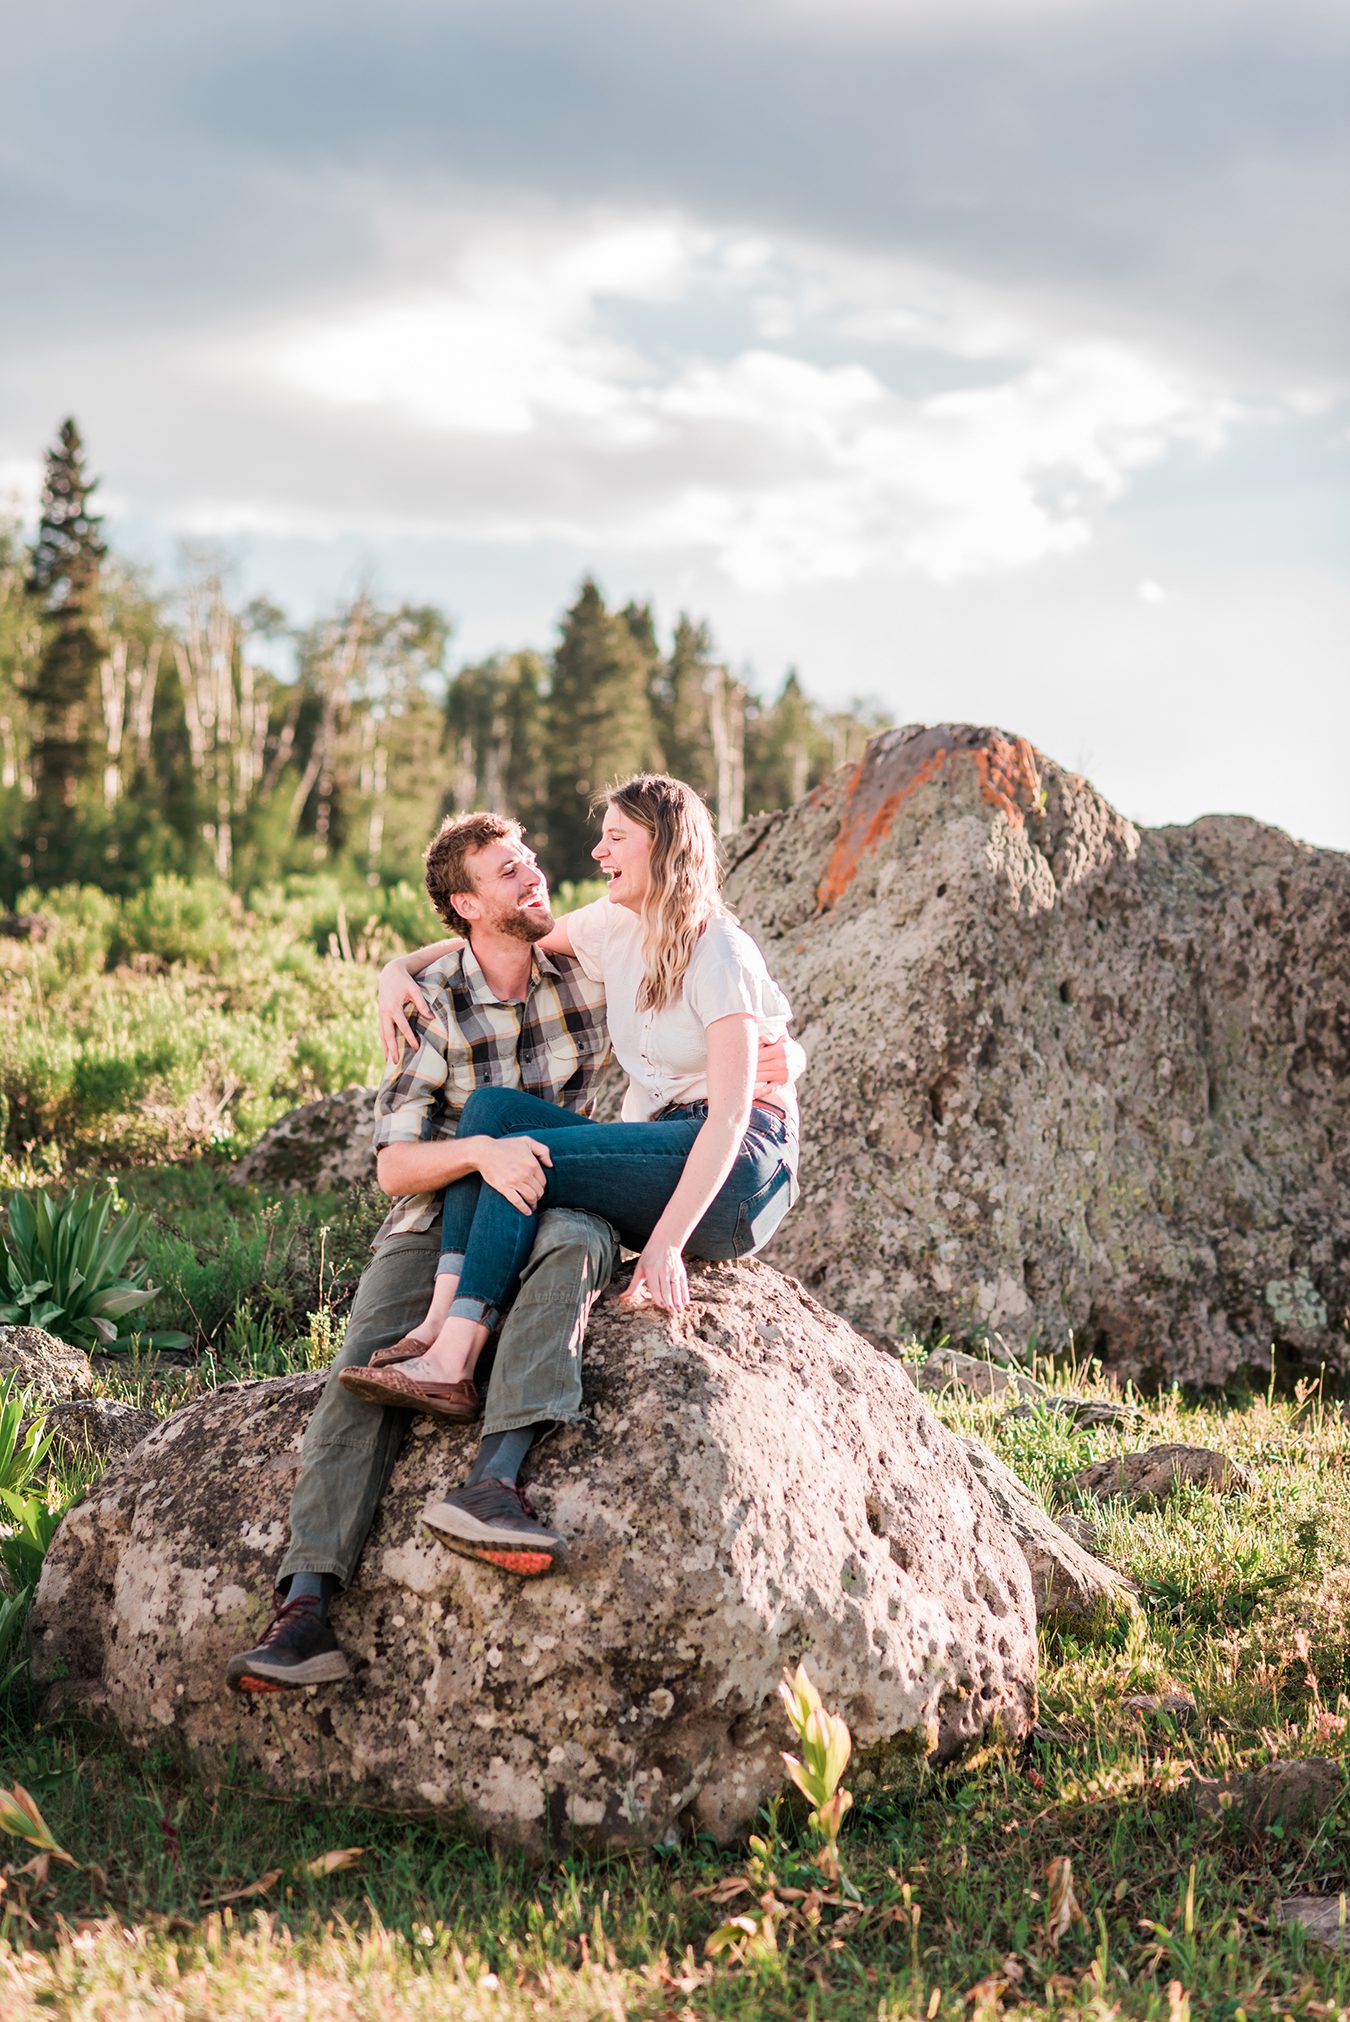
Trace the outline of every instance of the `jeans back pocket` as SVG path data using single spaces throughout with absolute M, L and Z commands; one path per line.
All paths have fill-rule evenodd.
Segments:
M 783 1161 L 764 1185 L 741 1203 L 738 1213 L 734 1241 L 734 1255 L 739 1257 L 751 1254 L 764 1246 L 776 1231 L 791 1205 L 794 1180 L 790 1168 Z

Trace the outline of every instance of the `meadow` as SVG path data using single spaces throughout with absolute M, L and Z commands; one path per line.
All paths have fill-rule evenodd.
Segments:
M 841 1883 L 824 1871 L 800 1805 L 784 1794 L 747 1848 L 697 1843 L 640 1857 L 568 1858 L 534 1869 L 433 1819 L 281 1797 L 240 1772 L 203 1783 L 169 1755 L 135 1757 L 84 1729 L 45 1725 L 14 1652 L 0 1699 L 0 1785 L 29 1791 L 64 1858 L 0 1837 L 0 2014 L 7 2018 L 459 2017 L 532 2018 L 902 2018 L 1327 2017 L 1348 2012 L 1350 1958 L 1278 1919 L 1282 1899 L 1340 1892 L 1350 1871 L 1350 1817 L 1342 1800 L 1262 1827 L 1197 1811 L 1186 1779 L 1310 1757 L 1345 1758 L 1350 1699 L 1350 1424 L 1320 1384 L 1266 1392 L 1223 1400 L 1155 1395 L 1129 1430 L 1077 1429 L 1046 1408 L 1012 1419 L 1001 1405 L 950 1392 L 935 1405 L 949 1425 L 976 1433 L 1052 1505 L 1075 1468 L 1113 1453 L 1174 1438 L 1216 1447 L 1254 1470 L 1256 1491 L 1222 1498 L 1187 1489 L 1156 1512 L 1094 1511 L 1103 1554 L 1139 1583 L 1141 1609 L 1081 1635 L 1043 1632 L 1040 1724 L 1028 1745 L 857 1797 L 840 1834 Z M 409 890 L 355 896 L 315 880 L 294 881 L 241 906 L 210 886 L 163 880 L 129 901 L 72 889 L 30 906 L 54 923 L 42 937 L 0 941 L 0 1191 L 110 1183 L 145 1218 L 141 1253 L 159 1290 L 144 1325 L 186 1334 L 188 1348 L 159 1355 L 140 1338 L 97 1363 L 103 1393 L 165 1413 L 219 1382 L 322 1365 L 339 1336 L 376 1211 L 371 1197 L 272 1199 L 229 1183 L 230 1164 L 274 1117 L 303 1100 L 376 1074 L 372 961 L 426 929 L 425 901 Z M 1118 1396 L 1104 1372 L 1076 1365 L 1070 1343 L 1044 1344 L 1035 1371 L 1055 1391 Z M 52 1510 L 82 1490 L 93 1462 L 51 1465 L 44 1493 Z M 1195 1708 L 1141 1715 L 1127 1700 L 1181 1689 Z

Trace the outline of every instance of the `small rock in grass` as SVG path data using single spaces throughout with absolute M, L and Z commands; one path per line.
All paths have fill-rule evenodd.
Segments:
M 155 1413 L 112 1398 L 97 1397 L 59 1402 L 45 1411 L 48 1428 L 54 1433 L 53 1452 L 78 1457 L 90 1453 L 107 1460 L 121 1459 L 161 1423 Z
M 1089 1554 L 1096 1554 L 1099 1550 L 1099 1533 L 1093 1524 L 1078 1514 L 1065 1511 L 1055 1512 L 1054 1520 L 1058 1528 Z
M 1114 1429 L 1137 1423 L 1139 1414 L 1136 1408 L 1125 1404 L 1066 1395 L 1041 1394 L 1036 1403 L 1020 1403 L 1004 1415 L 1009 1418 L 1027 1418 L 1039 1411 L 1048 1411 L 1066 1420 L 1077 1429 L 1109 1428 Z
M 1136 1609 L 1134 1583 L 1087 1552 L 1045 1509 L 1023 1482 L 979 1440 L 965 1435 L 960 1441 L 979 1479 L 1017 1541 L 1031 1573 L 1038 1623 L 1058 1617 L 1086 1623 Z
M 61 1400 L 88 1397 L 93 1391 L 93 1371 L 88 1357 L 82 1350 L 37 1328 L 23 1325 L 0 1325 L 0 1383 L 13 1370 L 19 1386 L 27 1390 L 32 1404 L 45 1406 Z
M 951 1349 L 938 1349 L 917 1369 L 916 1382 L 921 1391 L 938 1392 L 951 1388 L 962 1389 L 973 1395 L 987 1398 L 1016 1397 L 1043 1399 L 1048 1395 L 1044 1387 L 1024 1372 Z
M 1317 1941 L 1342 1951 L 1350 1950 L 1347 1940 L 1347 1904 L 1345 1894 L 1340 1895 L 1284 1899 L 1279 1906 L 1278 1915 L 1280 1923 L 1302 1925 Z
M 1101 1499 L 1123 1497 L 1140 1509 L 1153 1509 L 1166 1500 L 1178 1487 L 1190 1485 L 1205 1486 L 1217 1493 L 1249 1493 L 1257 1487 L 1257 1479 L 1252 1470 L 1220 1453 L 1202 1447 L 1173 1443 L 1107 1459 L 1080 1470 L 1072 1479 L 1078 1492 Z
M 1197 1704 L 1191 1693 L 1179 1688 L 1174 1688 L 1159 1694 L 1142 1693 L 1129 1696 L 1124 1701 L 1124 1709 L 1144 1725 L 1154 1724 L 1160 1719 L 1170 1720 L 1178 1729 L 1188 1729 L 1194 1725 L 1198 1714 Z
M 1345 1787 L 1343 1766 L 1333 1758 L 1313 1757 L 1290 1761 L 1270 1763 L 1254 1771 L 1234 1771 L 1218 1777 L 1195 1774 L 1184 1785 L 1197 1816 L 1210 1819 L 1232 1818 L 1251 1832 L 1275 1825 L 1314 1826 L 1341 1800 Z

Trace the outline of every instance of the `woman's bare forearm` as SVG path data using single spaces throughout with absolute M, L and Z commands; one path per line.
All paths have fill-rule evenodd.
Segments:
M 708 1026 L 708 1115 L 692 1145 L 678 1184 L 649 1241 L 665 1242 L 682 1249 L 730 1173 L 748 1126 L 754 1084 L 757 1036 L 749 1016 L 731 1015 Z
M 677 1186 L 649 1239 L 650 1243 L 666 1242 L 682 1250 L 730 1173 L 743 1139 L 750 1111 L 747 1103 L 744 1121 L 724 1115 L 715 1118 L 710 1114 L 701 1127 L 688 1156 Z
M 463 944 L 464 936 L 455 936 L 414 950 L 393 958 L 387 966 L 392 967 L 397 964 L 414 976 L 420 975 L 431 964 L 452 952 Z

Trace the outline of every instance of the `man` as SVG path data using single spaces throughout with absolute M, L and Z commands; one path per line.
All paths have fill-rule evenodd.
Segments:
M 373 1259 L 361 1279 L 343 1344 L 306 1432 L 292 1505 L 290 1544 L 278 1573 L 276 1607 L 259 1644 L 229 1661 L 226 1681 L 238 1690 L 277 1690 L 342 1679 L 350 1669 L 328 1620 L 329 1603 L 353 1574 L 411 1417 L 350 1397 L 338 1380 L 340 1369 L 365 1362 L 407 1336 L 426 1316 L 439 1252 L 439 1191 L 472 1171 L 505 1195 L 534 1204 L 542 1190 L 541 1165 L 525 1139 L 455 1138 L 459 1115 L 472 1088 L 485 1082 L 514 1087 L 580 1111 L 588 1108 L 609 1051 L 602 986 L 589 982 L 574 959 L 541 955 L 534 946 L 552 927 L 546 883 L 517 823 L 491 813 L 445 821 L 426 854 L 426 887 L 439 916 L 468 943 L 436 961 L 419 979 L 432 1014 L 421 1026 L 417 1047 L 384 1073 L 376 1103 L 377 1176 L 396 1201 L 375 1239 Z M 499 1336 L 480 1451 L 465 1485 L 445 1500 L 459 1505 L 457 1549 L 523 1573 L 547 1572 L 563 1542 L 537 1519 L 517 1485 L 521 1466 L 537 1433 L 580 1413 L 581 1346 L 590 1305 L 608 1280 L 617 1251 L 610 1225 L 583 1213 L 556 1209 L 545 1214 L 521 1286 Z M 476 1420 L 481 1407 L 470 1384 L 444 1415 Z
M 589 981 L 574 958 L 544 956 L 535 945 L 552 927 L 546 883 L 517 823 L 492 813 L 446 820 L 425 855 L 426 888 L 440 918 L 468 941 L 437 958 L 418 979 L 429 1010 L 410 1049 L 384 1072 L 376 1104 L 377 1177 L 396 1202 L 375 1239 L 373 1259 L 361 1278 L 344 1341 L 306 1432 L 292 1505 L 290 1545 L 278 1571 L 275 1609 L 257 1646 L 230 1659 L 225 1678 L 238 1691 L 272 1691 L 343 1679 L 350 1669 L 327 1618 L 332 1597 L 351 1580 L 411 1416 L 352 1397 L 339 1382 L 342 1369 L 407 1352 L 402 1342 L 427 1316 L 440 1247 L 440 1193 L 470 1172 L 518 1204 L 533 1206 L 543 1190 L 541 1166 L 528 1138 L 454 1137 L 468 1093 L 483 1083 L 518 1088 L 581 1112 L 588 1109 L 609 1054 L 602 986 Z M 618 1245 L 609 1223 L 573 1210 L 551 1210 L 542 1217 L 532 1253 L 498 1339 L 480 1448 L 466 1482 L 424 1513 L 435 1535 L 458 1551 L 528 1577 L 551 1571 L 565 1547 L 539 1519 L 517 1485 L 524 1460 L 540 1433 L 581 1413 L 581 1347 L 590 1308 L 610 1276 Z M 799 1073 L 805 1056 L 791 1043 L 761 1055 L 761 1074 L 770 1081 Z M 476 1420 L 482 1405 L 472 1384 L 447 1386 L 441 1415 Z

